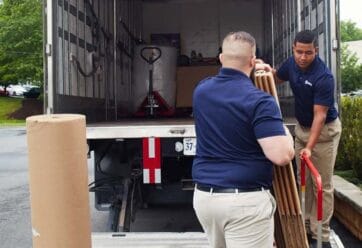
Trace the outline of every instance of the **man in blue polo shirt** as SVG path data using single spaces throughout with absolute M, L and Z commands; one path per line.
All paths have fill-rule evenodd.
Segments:
M 293 46 L 293 56 L 287 59 L 274 74 L 278 83 L 289 81 L 295 98 L 295 115 L 298 122 L 295 129 L 296 138 L 295 143 L 296 155 L 298 153 L 297 164 L 300 169 L 300 156 L 304 154 L 311 159 L 314 164 L 321 175 L 323 187 L 323 208 L 322 235 L 323 247 L 330 247 L 329 238 L 330 230 L 329 223 L 332 216 L 334 203 L 332 178 L 336 155 L 341 132 L 341 124 L 338 117 L 338 113 L 335 107 L 334 94 L 334 90 L 335 84 L 333 75 L 323 62 L 318 56 L 317 38 L 312 31 L 306 30 L 298 33 L 295 38 Z M 309 173 L 307 173 L 306 190 L 306 225 L 307 231 L 311 240 L 312 247 L 316 245 L 317 229 L 317 216 L 315 186 Z
M 194 209 L 212 247 L 223 248 L 273 247 L 273 243 L 275 200 L 268 190 L 272 185 L 272 171 L 273 163 L 282 166 L 288 164 L 294 156 L 293 141 L 289 132 L 283 125 L 280 111 L 274 98 L 270 95 L 261 91 L 255 87 L 249 77 L 253 69 L 272 69 L 264 64 L 256 64 L 255 51 L 255 39 L 249 34 L 244 32 L 228 33 L 223 42 L 220 57 L 222 67 L 218 75 L 201 81 L 196 88 L 193 95 L 193 109 L 197 140 L 197 147 L 193 165 L 193 178 L 196 183 L 194 195 Z

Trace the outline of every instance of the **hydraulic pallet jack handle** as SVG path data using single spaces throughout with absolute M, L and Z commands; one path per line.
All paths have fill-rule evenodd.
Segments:
M 146 46 L 141 49 L 141 56 L 147 63 L 151 65 L 155 62 L 161 57 L 162 53 L 161 49 L 159 47 L 151 46 Z M 148 54 L 148 58 L 146 57 Z
M 302 210 L 304 218 L 305 216 L 305 195 L 306 175 L 305 177 L 306 170 L 305 172 L 306 166 L 307 166 L 310 171 L 311 174 L 314 178 L 316 183 L 317 193 L 317 219 L 318 223 L 317 232 L 317 248 L 321 248 L 322 246 L 322 229 L 323 207 L 323 197 L 322 180 L 320 175 L 318 171 L 315 167 L 312 162 L 307 156 L 303 155 L 302 154 L 301 163 L 301 188 Z
M 143 60 L 145 60 L 149 65 L 149 84 L 148 97 L 148 102 L 149 112 L 152 117 L 154 113 L 152 108 L 158 107 L 155 101 L 153 93 L 153 64 L 161 57 L 162 53 L 160 48 L 153 46 L 147 46 L 143 48 L 142 47 L 140 54 Z

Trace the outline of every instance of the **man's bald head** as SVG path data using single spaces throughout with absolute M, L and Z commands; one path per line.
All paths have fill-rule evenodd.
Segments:
M 222 46 L 222 53 L 225 61 L 237 61 L 241 63 L 241 65 L 245 65 L 251 61 L 249 60 L 255 56 L 256 45 L 255 39 L 247 32 L 240 31 L 238 32 L 234 32 L 230 33 L 224 38 Z

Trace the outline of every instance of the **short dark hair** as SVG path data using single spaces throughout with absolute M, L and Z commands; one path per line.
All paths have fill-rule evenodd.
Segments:
M 314 43 L 313 44 L 316 48 L 318 45 L 318 41 L 317 37 L 313 31 L 309 30 L 303 30 L 296 34 L 294 41 L 294 46 L 298 42 L 306 44 Z

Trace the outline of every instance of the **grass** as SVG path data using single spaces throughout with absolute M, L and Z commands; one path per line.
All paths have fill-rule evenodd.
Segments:
M 362 191 L 362 180 L 357 178 L 354 173 L 353 170 L 347 170 L 339 171 L 337 169 L 334 173 L 334 174 L 339 176 L 352 183 L 359 187 Z
M 25 120 L 21 120 L 13 119 L 9 118 L 9 115 L 21 107 L 22 102 L 23 98 L 4 97 L 0 97 L 0 126 L 21 126 L 25 124 Z

